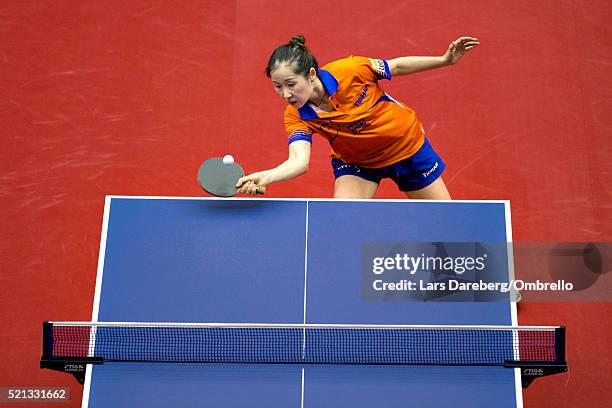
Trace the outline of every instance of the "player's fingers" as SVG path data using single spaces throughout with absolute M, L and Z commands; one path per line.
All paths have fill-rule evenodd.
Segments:
M 247 194 L 251 195 L 260 194 L 265 194 L 266 188 L 262 186 L 258 186 L 253 180 L 249 180 L 247 175 L 239 180 L 240 186 L 237 191 L 238 194 Z
M 238 194 L 248 194 L 248 185 L 244 184 L 246 185 L 242 185 L 237 191 Z
M 256 180 L 257 176 L 253 174 L 249 174 L 251 175 L 246 175 L 240 178 L 237 183 L 236 186 L 237 188 L 242 186 L 247 183 L 252 182 L 255 180 Z
M 248 181 L 248 182 L 246 185 L 246 194 L 250 194 L 251 195 L 256 194 L 256 184 L 252 181 Z
M 241 188 L 245 182 L 246 177 L 242 176 L 244 177 L 239 178 L 235 186 L 237 188 Z
M 243 185 L 239 186 L 237 190 L 237 194 L 245 194 L 247 189 L 247 186 L 243 184 Z
M 236 187 L 238 189 L 237 193 L 244 194 L 246 194 L 248 190 L 250 182 L 247 177 L 246 175 L 238 180 Z

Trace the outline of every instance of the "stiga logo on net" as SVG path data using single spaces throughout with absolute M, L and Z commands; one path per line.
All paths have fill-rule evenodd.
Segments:
M 544 375 L 544 371 L 543 369 L 527 368 L 523 370 L 523 374 L 529 376 L 542 376 Z
M 85 371 L 85 366 L 81 364 L 65 364 L 64 367 L 64 371 L 69 372 L 81 372 Z
M 425 254 L 415 257 L 408 254 L 396 254 L 395 256 L 387 257 L 375 257 L 372 261 L 372 272 L 378 275 L 382 274 L 386 271 L 404 271 L 412 275 L 419 271 L 442 272 L 453 272 L 460 275 L 468 271 L 481 271 L 486 268 L 486 264 L 487 254 L 477 257 L 449 257 L 425 256 Z

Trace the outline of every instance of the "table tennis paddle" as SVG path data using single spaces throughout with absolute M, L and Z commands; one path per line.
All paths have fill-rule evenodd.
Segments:
M 236 183 L 245 174 L 242 168 L 238 163 L 224 164 L 222 159 L 218 157 L 214 157 L 203 162 L 200 167 L 198 173 L 198 182 L 203 189 L 210 194 L 220 197 L 233 197 L 237 192 Z M 257 186 L 257 194 L 265 194 L 265 187 Z

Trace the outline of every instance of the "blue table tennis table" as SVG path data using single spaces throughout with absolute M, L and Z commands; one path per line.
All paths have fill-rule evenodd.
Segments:
M 504 242 L 512 240 L 509 201 L 422 202 L 403 200 L 229 199 L 141 197 L 114 197 L 106 200 L 92 322 L 181 322 L 367 324 L 517 325 L 516 310 L 512 302 L 392 302 L 363 300 L 360 289 L 360 247 L 365 242 L 418 241 L 473 241 Z M 87 367 L 82 406 L 87 407 L 307 407 L 522 407 L 522 395 L 519 369 L 496 367 L 351 365 L 114 363 Z M 512 274 L 512 262 L 508 262 L 508 274 Z

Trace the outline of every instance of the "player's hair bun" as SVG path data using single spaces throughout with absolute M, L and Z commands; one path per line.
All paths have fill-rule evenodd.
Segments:
M 314 68 L 316 72 L 318 69 L 318 64 L 315 58 L 310 51 L 305 45 L 305 38 L 301 35 L 294 35 L 290 41 L 276 48 L 269 59 L 265 72 L 267 77 L 271 78 L 271 72 L 281 65 L 286 64 L 291 68 L 294 73 L 306 77 L 308 76 L 311 69 Z
M 293 36 L 289 42 L 289 46 L 290 45 L 294 47 L 298 46 L 301 47 L 305 47 L 305 37 L 301 35 L 295 35 L 297 36 Z

